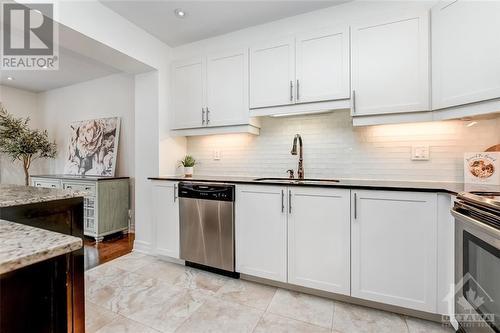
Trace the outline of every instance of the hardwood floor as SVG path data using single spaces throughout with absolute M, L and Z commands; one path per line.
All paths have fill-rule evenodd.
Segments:
M 105 238 L 102 242 L 96 243 L 94 239 L 92 238 L 85 237 L 84 243 L 85 259 L 85 270 L 87 270 L 101 264 L 131 252 L 133 248 L 133 244 L 135 237 L 134 233 L 123 234 L 119 233 Z

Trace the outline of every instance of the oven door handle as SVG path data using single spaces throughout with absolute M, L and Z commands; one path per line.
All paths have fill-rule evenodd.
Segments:
M 494 236 L 496 237 L 500 237 L 500 230 L 481 222 L 476 219 L 470 217 L 460 213 L 452 209 L 451 213 L 455 218 L 463 220 L 481 229 L 490 234 L 496 235 Z

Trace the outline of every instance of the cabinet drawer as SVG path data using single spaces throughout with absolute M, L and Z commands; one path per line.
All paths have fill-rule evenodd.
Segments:
M 95 185 L 91 184 L 73 183 L 71 183 L 63 182 L 63 188 L 65 189 L 69 189 L 77 191 L 84 191 L 89 192 L 89 196 L 95 196 L 96 192 L 96 188 Z
M 60 182 L 59 181 L 45 180 L 33 180 L 33 185 L 34 187 L 51 188 L 61 188 Z

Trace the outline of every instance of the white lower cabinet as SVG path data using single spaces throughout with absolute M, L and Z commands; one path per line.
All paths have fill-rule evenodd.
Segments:
M 167 256 L 173 258 L 179 259 L 179 210 L 178 187 L 177 182 L 160 181 L 160 182 L 152 182 L 153 216 L 156 228 L 155 234 L 156 246 L 156 254 Z
M 350 190 L 343 189 L 310 188 L 304 187 L 289 187 L 288 192 L 289 198 L 288 215 L 288 283 L 346 295 L 350 295 Z
M 350 246 L 350 190 L 334 189 L 251 185 L 237 187 L 236 204 L 236 268 L 238 272 L 264 278 L 337 293 L 349 295 L 350 289 L 350 262 L 349 258 Z
M 237 186 L 235 204 L 236 271 L 253 276 L 284 282 L 287 280 L 287 236 L 286 187 L 257 185 Z
M 359 298 L 434 313 L 437 311 L 437 193 L 358 190 L 352 190 L 351 252 L 351 295 Z

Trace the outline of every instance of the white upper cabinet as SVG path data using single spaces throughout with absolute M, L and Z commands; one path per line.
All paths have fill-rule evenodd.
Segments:
M 429 193 L 386 191 L 352 190 L 351 252 L 351 295 L 359 298 L 434 313 L 437 309 L 437 193 Z
M 202 58 L 197 58 L 174 63 L 172 67 L 172 93 L 173 129 L 186 128 L 192 128 L 202 126 L 202 113 L 205 106 L 206 95 L 205 74 L 206 61 Z
M 174 62 L 172 68 L 172 129 L 181 135 L 200 135 L 224 133 L 246 132 L 256 134 L 258 133 L 258 124 L 249 117 L 248 94 L 248 49 L 238 49 L 230 51 L 184 61 Z
M 350 190 L 344 189 L 309 188 L 305 187 L 289 187 L 288 220 L 288 283 L 346 295 L 350 295 Z
M 430 109 L 429 92 L 430 88 L 429 65 L 429 13 L 425 9 L 412 15 L 408 14 L 386 19 L 376 19 L 351 27 L 352 85 L 352 112 L 353 116 L 411 112 L 418 111 L 426 111 Z
M 433 93 L 432 103 L 434 109 L 444 108 L 496 98 L 500 98 L 500 1 L 464 1 L 460 0 L 453 2 L 441 2 L 432 9 L 432 29 Z
M 346 26 L 341 28 L 332 28 L 301 34 L 296 36 L 296 64 L 295 101 L 299 103 L 325 101 L 340 99 L 346 99 L 350 98 L 349 81 L 349 28 Z
M 256 185 L 250 186 L 237 186 L 236 190 L 235 211 L 235 233 L 236 271 L 241 273 L 283 282 L 287 282 L 287 236 L 286 187 Z
M 244 124 L 248 124 L 249 113 L 248 102 L 248 49 L 242 49 L 232 52 L 228 52 L 207 57 L 207 99 L 206 120 L 208 126 L 222 126 Z
M 301 103 L 322 102 L 345 99 L 349 99 L 350 95 L 349 80 L 349 27 L 345 25 L 339 28 L 327 28 L 303 33 L 289 38 L 267 43 L 251 48 L 250 53 L 250 108 L 253 109 L 295 105 L 286 112 L 299 113 L 307 109 L 296 105 Z M 271 110 L 269 114 L 282 113 Z M 266 115 L 260 111 L 259 115 Z M 329 105 L 330 109 L 335 108 Z
M 290 38 L 263 44 L 250 49 L 250 108 L 260 108 L 264 107 L 285 105 L 294 103 L 295 61 L 295 42 L 293 38 Z

